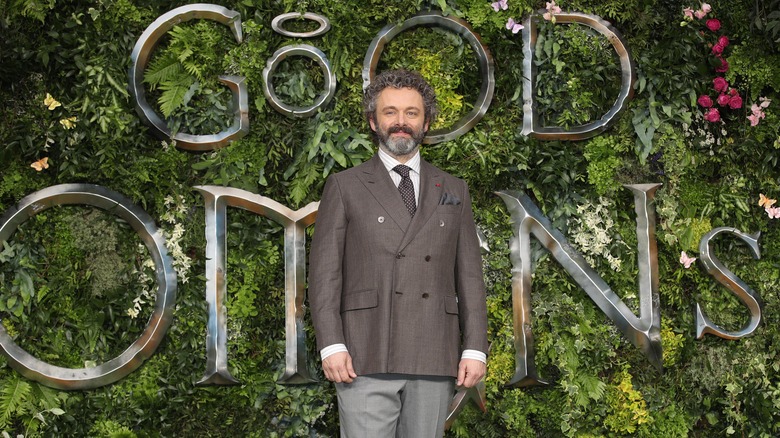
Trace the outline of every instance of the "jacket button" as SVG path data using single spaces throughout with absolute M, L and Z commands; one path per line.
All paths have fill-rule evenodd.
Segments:
M 400 259 L 400 258 L 404 257 L 403 253 L 399 252 L 398 254 L 397 252 L 396 259 Z
M 425 257 L 425 261 L 427 262 L 431 260 L 431 256 L 430 255 L 426 255 Z
M 422 296 L 422 298 L 427 299 L 429 296 L 429 294 L 427 293 L 423 293 Z

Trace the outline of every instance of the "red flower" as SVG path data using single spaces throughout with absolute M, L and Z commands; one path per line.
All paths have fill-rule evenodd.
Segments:
M 716 72 L 721 73 L 727 72 L 729 68 L 729 63 L 723 58 L 719 56 L 717 57 L 719 58 L 721 62 L 721 66 L 716 68 Z
M 718 43 L 719 44 L 715 44 L 712 48 L 712 53 L 716 55 L 718 55 L 722 54 L 725 48 L 725 47 L 721 45 Z
M 720 20 L 716 19 L 708 19 L 705 24 L 708 29 L 714 32 L 719 30 L 721 26 Z
M 697 101 L 699 105 L 705 108 L 709 108 L 712 107 L 713 103 L 712 99 L 707 95 L 703 95 L 699 97 Z
M 720 94 L 717 99 L 717 103 L 721 106 L 727 106 L 732 98 L 732 97 L 726 94 Z
M 724 47 L 724 48 L 728 46 L 729 45 L 729 41 L 728 37 L 724 35 L 724 36 L 719 37 L 717 44 L 718 44 Z
M 721 120 L 720 115 L 718 109 L 714 108 L 710 108 L 708 112 L 706 113 L 704 117 L 707 121 L 715 123 L 715 122 L 719 122 Z
M 728 104 L 731 109 L 738 109 L 742 107 L 743 103 L 743 99 L 738 94 L 730 98 L 730 100 Z
M 729 94 L 733 97 L 738 95 L 738 91 L 735 89 L 733 88 L 729 90 Z
M 713 87 L 715 91 L 721 93 L 725 92 L 728 88 L 729 85 L 727 81 L 722 77 L 717 77 L 713 79 Z

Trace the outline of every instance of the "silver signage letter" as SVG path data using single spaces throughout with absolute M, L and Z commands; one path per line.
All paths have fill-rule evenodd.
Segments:
M 626 185 L 634 194 L 637 225 L 639 278 L 640 318 L 636 317 L 633 313 L 603 280 L 571 246 L 561 232 L 556 229 L 527 195 L 518 191 L 503 191 L 498 193 L 509 209 L 515 237 L 510 244 L 510 255 L 513 268 L 512 287 L 516 365 L 515 374 L 507 385 L 517 387 L 546 384 L 537 374 L 534 358 L 531 324 L 531 277 L 532 273 L 530 243 L 531 235 L 537 238 L 541 243 L 630 341 L 644 353 L 652 364 L 661 369 L 662 365 L 662 351 L 660 333 L 660 316 L 658 292 L 658 270 L 653 197 L 660 184 Z
M 142 34 L 135 45 L 131 55 L 132 64 L 129 73 L 129 90 L 136 103 L 136 110 L 142 121 L 150 127 L 152 132 L 161 139 L 173 139 L 180 148 L 193 151 L 207 151 L 226 146 L 230 142 L 246 136 L 249 130 L 248 108 L 248 93 L 242 76 L 219 76 L 220 81 L 231 89 L 233 97 L 234 120 L 231 128 L 216 134 L 206 135 L 193 135 L 180 132 L 173 136 L 165 121 L 154 111 L 147 101 L 143 84 L 144 71 L 161 37 L 176 25 L 194 19 L 209 19 L 230 27 L 238 44 L 242 41 L 241 19 L 239 13 L 218 5 L 208 4 L 192 4 L 173 9 L 157 18 Z
M 275 110 L 287 116 L 300 118 L 312 116 L 322 107 L 328 104 L 335 94 L 336 78 L 329 61 L 323 52 L 315 47 L 308 45 L 297 44 L 280 48 L 269 59 L 263 72 L 264 88 L 264 93 L 270 104 Z M 316 61 L 322 70 L 323 76 L 325 82 L 324 86 L 325 92 L 318 97 L 313 104 L 307 107 L 299 107 L 286 104 L 279 99 L 274 90 L 272 82 L 273 73 L 280 63 L 290 56 L 297 56 L 307 57 Z
M 633 86 L 636 79 L 636 69 L 632 60 L 627 46 L 618 31 L 609 23 L 598 16 L 575 12 L 566 12 L 555 15 L 556 23 L 578 23 L 589 27 L 607 37 L 619 56 L 622 72 L 621 89 L 613 107 L 597 121 L 567 129 L 556 127 L 541 127 L 536 111 L 536 66 L 534 62 L 537 37 L 537 22 L 541 19 L 539 15 L 531 15 L 524 21 L 523 38 L 523 64 L 524 78 L 523 82 L 524 114 L 522 135 L 530 135 L 536 138 L 547 140 L 579 140 L 592 137 L 605 130 L 608 126 L 626 106 L 626 101 L 633 96 Z
M 5 355 L 10 366 L 27 378 L 53 388 L 65 390 L 92 389 L 118 381 L 135 370 L 153 354 L 171 324 L 177 289 L 177 277 L 170 257 L 167 252 L 164 236 L 155 225 L 151 217 L 125 197 L 101 186 L 86 184 L 63 184 L 46 188 L 23 198 L 18 205 L 7 210 L 0 220 L 0 245 L 9 239 L 19 225 L 31 217 L 49 208 L 60 205 L 83 204 L 98 207 L 122 218 L 137 232 L 148 249 L 155 264 L 157 287 L 155 308 L 142 334 L 120 355 L 95 367 L 74 369 L 55 366 L 37 359 L 15 344 L 1 323 L 0 326 L 0 352 Z
M 390 24 L 381 29 L 372 41 L 364 59 L 362 75 L 364 90 L 369 86 L 375 75 L 377 66 L 386 45 L 399 34 L 407 30 L 423 26 L 440 27 L 457 34 L 468 42 L 478 59 L 480 75 L 482 80 L 479 94 L 470 112 L 457 121 L 451 128 L 430 130 L 422 141 L 426 144 L 434 144 L 455 139 L 466 133 L 478 123 L 485 114 L 492 100 L 495 86 L 493 58 L 487 46 L 482 43 L 480 36 L 473 31 L 466 21 L 453 16 L 443 16 L 439 13 L 433 12 L 426 12 L 410 18 L 400 24 Z
M 699 244 L 700 259 L 709 274 L 719 283 L 734 293 L 737 297 L 748 309 L 750 313 L 750 320 L 746 326 L 740 330 L 735 332 L 726 331 L 711 321 L 703 312 L 700 305 L 696 302 L 696 338 L 701 339 L 707 333 L 726 339 L 735 340 L 747 336 L 754 332 L 760 323 L 762 316 L 762 303 L 759 295 L 752 290 L 749 286 L 725 267 L 713 253 L 710 244 L 712 239 L 719 234 L 724 233 L 733 234 L 745 242 L 750 249 L 755 260 L 760 258 L 760 250 L 758 244 L 760 232 L 753 235 L 746 234 L 734 228 L 726 227 L 718 227 L 703 236 Z
M 226 310 L 224 306 L 224 297 L 226 293 L 226 210 L 228 206 L 241 208 L 273 220 L 285 227 L 285 315 L 286 361 L 285 373 L 279 378 L 279 383 L 298 384 L 317 381 L 310 375 L 307 365 L 304 325 L 305 273 L 305 228 L 315 222 L 319 203 L 311 203 L 299 210 L 294 211 L 271 199 L 239 189 L 217 186 L 197 186 L 193 187 L 204 196 L 206 225 L 206 297 L 208 304 L 207 347 L 207 368 L 198 385 L 226 385 L 239 383 L 227 370 L 227 345 Z

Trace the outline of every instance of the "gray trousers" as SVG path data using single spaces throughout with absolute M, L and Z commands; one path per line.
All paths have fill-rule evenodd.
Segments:
M 335 384 L 337 390 L 341 438 L 437 438 L 442 437 L 449 406 L 454 396 L 455 378 L 447 376 L 426 376 L 395 374 L 374 374 L 376 375 L 358 376 L 351 384 L 341 383 Z

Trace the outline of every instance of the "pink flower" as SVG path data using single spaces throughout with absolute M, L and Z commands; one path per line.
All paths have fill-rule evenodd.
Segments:
M 723 35 L 724 36 L 719 37 L 718 41 L 717 45 L 718 44 L 724 47 L 724 48 L 728 46 L 729 44 L 729 40 L 727 36 Z
M 729 95 L 733 96 L 731 97 L 738 95 L 738 91 L 736 89 L 732 88 L 729 91 Z
M 713 87 L 715 91 L 721 93 L 725 92 L 728 88 L 729 85 L 727 81 L 722 77 L 717 77 L 713 79 Z
M 738 109 L 742 107 L 743 103 L 742 97 L 737 94 L 737 95 L 731 97 L 730 101 L 728 102 L 729 108 L 734 109 Z
M 722 54 L 724 50 L 724 46 L 723 46 L 719 44 L 716 44 L 712 46 L 712 53 L 716 55 L 718 55 Z
M 546 3 L 546 7 L 547 11 L 543 15 L 543 19 L 554 22 L 554 14 L 560 14 L 563 10 L 557 5 L 554 0 Z
M 711 5 L 707 3 L 702 3 L 701 5 L 701 9 L 705 14 L 711 12 Z
M 685 269 L 689 269 L 696 259 L 695 257 L 689 257 L 685 251 L 682 251 L 679 259 L 680 263 L 684 265 Z
M 762 108 L 766 108 L 770 105 L 771 101 L 769 98 L 763 97 L 759 97 L 759 101 L 761 102 L 760 107 Z
M 694 12 L 694 14 L 697 19 L 702 19 L 705 15 L 706 17 L 706 12 L 705 12 L 701 10 L 698 10 Z
M 759 119 L 761 119 L 765 118 L 765 114 L 763 110 L 764 107 L 758 105 L 754 103 L 751 107 L 751 114 Z
M 713 123 L 718 122 L 721 120 L 720 114 L 717 108 L 710 108 L 708 112 L 705 114 L 704 119 L 708 121 Z
M 729 64 L 726 59 L 722 58 L 723 57 L 718 56 L 718 59 L 720 59 L 721 63 L 720 67 L 716 67 L 715 71 L 719 73 L 723 73 L 727 72 L 729 68 Z
M 712 107 L 713 103 L 712 99 L 707 95 L 703 95 L 698 98 L 697 103 L 701 106 L 705 108 L 709 108 Z
M 683 11 L 684 15 L 684 18 L 689 21 L 692 21 L 693 19 L 693 11 L 690 7 L 686 7 Z
M 506 24 L 506 28 L 512 31 L 513 34 L 516 34 L 525 27 L 522 24 L 515 22 L 513 18 L 510 17 L 507 22 Z
M 732 98 L 731 96 L 723 93 L 719 95 L 717 99 L 717 103 L 721 106 L 727 106 Z
M 756 104 L 752 104 L 751 109 L 752 114 L 746 117 L 750 120 L 751 126 L 757 126 L 761 119 L 765 118 L 765 114 L 762 109 L 766 108 L 769 104 L 769 99 L 763 98 L 758 99 L 762 102 L 760 105 Z
M 714 32 L 717 31 L 721 28 L 721 24 L 719 20 L 717 19 L 708 19 L 705 24 L 708 29 Z
M 780 218 L 780 207 L 766 207 L 765 210 L 770 218 Z

